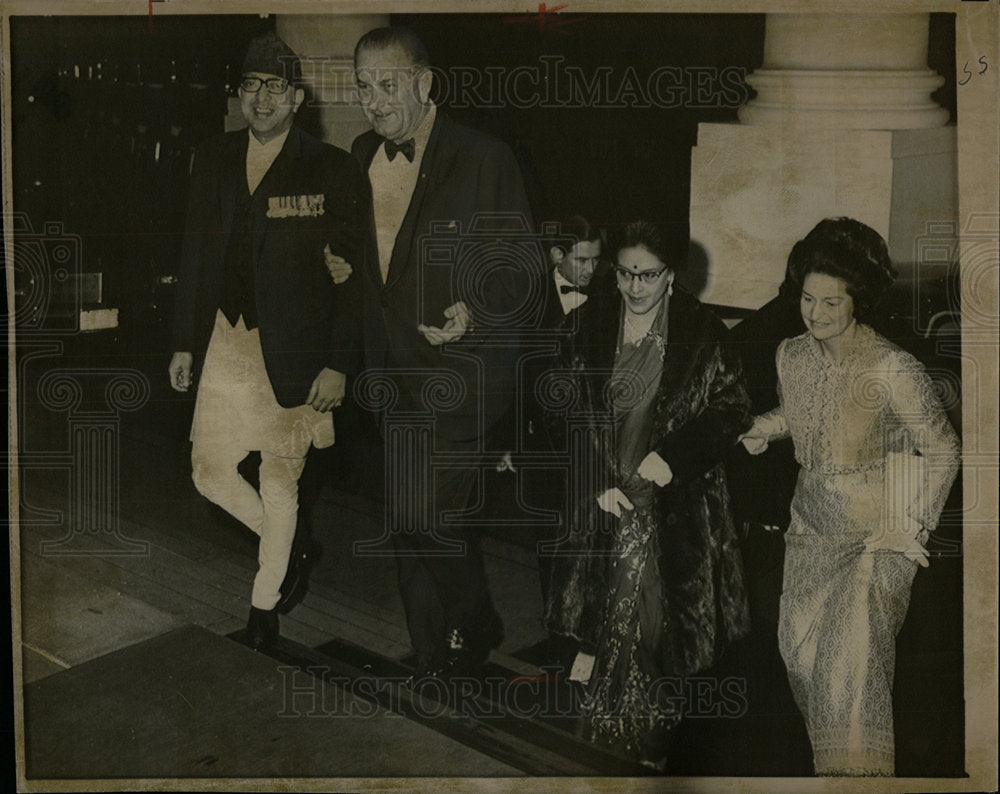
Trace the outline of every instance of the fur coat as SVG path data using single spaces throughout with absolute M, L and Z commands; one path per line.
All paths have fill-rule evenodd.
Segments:
M 662 374 L 652 408 L 653 421 L 647 448 L 665 459 L 673 473 L 672 483 L 654 490 L 654 548 L 659 575 L 659 595 L 666 623 L 656 665 L 659 675 L 689 675 L 712 666 L 728 642 L 747 633 L 749 622 L 740 549 L 730 512 L 723 456 L 752 421 L 739 363 L 726 358 L 720 342 L 726 334 L 723 324 L 694 298 L 677 288 L 669 300 Z M 614 480 L 615 430 L 608 403 L 609 380 L 613 370 L 621 322 L 622 300 L 616 292 L 595 297 L 582 307 L 577 331 L 563 363 L 564 395 L 572 393 L 563 410 L 550 413 L 550 423 L 559 429 L 577 470 L 570 472 L 568 527 L 556 549 L 546 620 L 549 630 L 596 644 L 609 609 L 611 559 L 607 551 L 615 545 L 616 519 L 598 507 L 596 497 L 608 488 L 623 486 Z

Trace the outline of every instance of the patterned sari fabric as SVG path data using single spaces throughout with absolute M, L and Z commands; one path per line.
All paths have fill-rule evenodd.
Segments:
M 580 399 L 565 416 L 586 426 L 575 442 L 580 458 L 575 464 L 567 534 L 554 561 L 546 625 L 554 632 L 576 636 L 598 649 L 584 708 L 583 735 L 629 757 L 660 761 L 658 744 L 683 715 L 687 678 L 711 667 L 728 643 L 746 633 L 749 627 L 740 553 L 729 511 L 722 455 L 749 425 L 749 404 L 738 367 L 722 358 L 720 323 L 694 299 L 676 289 L 645 337 L 634 344 L 623 344 L 621 298 L 593 296 L 581 309 L 580 328 L 567 364 Z M 637 475 L 637 467 L 650 451 L 657 451 L 671 467 L 675 479 L 661 488 Z M 598 508 L 595 496 L 612 487 L 618 487 L 635 506 L 618 519 Z
M 654 485 L 637 474 L 638 465 L 648 452 L 653 417 L 652 404 L 662 376 L 668 314 L 664 300 L 648 334 L 632 345 L 619 339 L 609 394 L 615 423 L 615 480 L 635 507 L 624 513 L 613 542 L 607 612 L 591 679 L 593 685 L 584 706 L 586 738 L 615 747 L 628 756 L 641 752 L 643 739 L 657 729 L 669 727 L 681 718 L 676 703 L 656 698 L 661 671 L 656 661 L 656 652 L 662 643 L 666 616 L 658 597 L 658 540 L 656 532 Z
M 861 324 L 849 351 L 839 363 L 825 356 L 818 342 L 807 334 L 783 342 L 777 354 L 781 412 L 791 434 L 801 470 L 791 508 L 780 611 L 779 644 L 795 699 L 805 718 L 813 749 L 817 775 L 894 775 L 892 692 L 896 636 L 906 615 L 916 563 L 894 550 L 866 551 L 866 540 L 880 532 L 898 531 L 886 515 L 894 484 L 886 479 L 888 453 L 920 454 L 925 460 L 920 502 L 909 514 L 925 532 L 934 529 L 958 467 L 958 439 L 945 416 L 923 367 L 912 357 Z

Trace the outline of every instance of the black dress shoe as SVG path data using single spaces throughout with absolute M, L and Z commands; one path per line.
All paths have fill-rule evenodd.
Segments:
M 475 632 L 475 633 L 456 628 L 449 631 L 446 637 L 444 663 L 437 676 L 446 679 L 457 676 L 480 677 L 484 672 L 484 667 L 491 649 L 499 645 L 503 634 Z
M 457 675 L 480 677 L 490 652 L 502 643 L 505 635 L 502 621 L 499 614 L 490 602 L 477 612 L 474 628 L 452 628 L 446 633 L 445 644 L 444 666 L 442 674 L 445 678 Z
M 434 676 L 446 679 L 456 676 L 462 676 L 475 675 L 484 663 L 489 651 L 484 656 L 479 649 L 474 650 L 466 634 L 462 629 L 454 628 L 447 633 L 442 663 L 440 669 L 434 671 Z
M 277 610 L 263 610 L 255 607 L 251 607 L 249 618 L 246 630 L 246 642 L 254 650 L 265 650 L 271 647 L 277 639 L 279 634 L 279 624 Z
M 407 680 L 405 685 L 414 692 L 421 692 L 436 697 L 440 696 L 442 692 L 441 685 L 447 678 L 446 671 L 447 664 L 445 654 L 441 648 L 431 654 L 418 654 L 414 664 L 414 672 Z
M 308 590 L 308 581 L 310 572 L 321 556 L 322 548 L 318 542 L 310 538 L 306 538 L 302 543 L 293 545 L 285 577 L 280 588 L 280 597 L 274 609 L 283 614 L 288 612 L 302 600 Z

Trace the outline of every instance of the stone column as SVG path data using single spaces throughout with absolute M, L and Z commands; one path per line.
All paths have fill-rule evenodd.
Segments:
M 929 97 L 945 80 L 927 67 L 929 14 L 872 15 L 838 14 L 767 14 L 763 65 L 747 80 L 758 96 L 738 112 L 741 123 L 757 125 L 764 124 L 802 123 L 829 129 L 907 129 L 937 127 L 947 123 L 949 114 Z
M 367 31 L 390 24 L 388 15 L 364 15 L 325 14 L 321 15 L 276 15 L 276 28 L 278 35 L 302 58 L 303 76 L 309 88 L 306 112 L 316 109 L 325 141 L 348 150 L 354 138 L 370 128 L 354 96 L 353 65 L 353 53 L 356 42 Z
M 701 124 L 692 157 L 691 238 L 707 255 L 709 273 L 702 299 L 710 303 L 755 309 L 776 295 L 791 246 L 824 217 L 848 215 L 872 226 L 888 239 L 891 255 L 904 274 L 917 260 L 922 240 L 957 218 L 957 154 L 955 128 L 946 126 L 949 114 L 929 97 L 944 79 L 926 67 L 929 14 L 767 14 L 763 65 L 747 79 L 758 95 L 739 111 L 740 124 Z

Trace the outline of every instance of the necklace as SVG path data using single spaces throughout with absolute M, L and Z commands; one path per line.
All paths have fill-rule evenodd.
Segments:
M 626 305 L 625 309 L 624 322 L 623 342 L 630 344 L 635 344 L 647 336 L 656 316 L 657 312 L 652 310 L 644 314 L 638 315 L 631 312 Z

